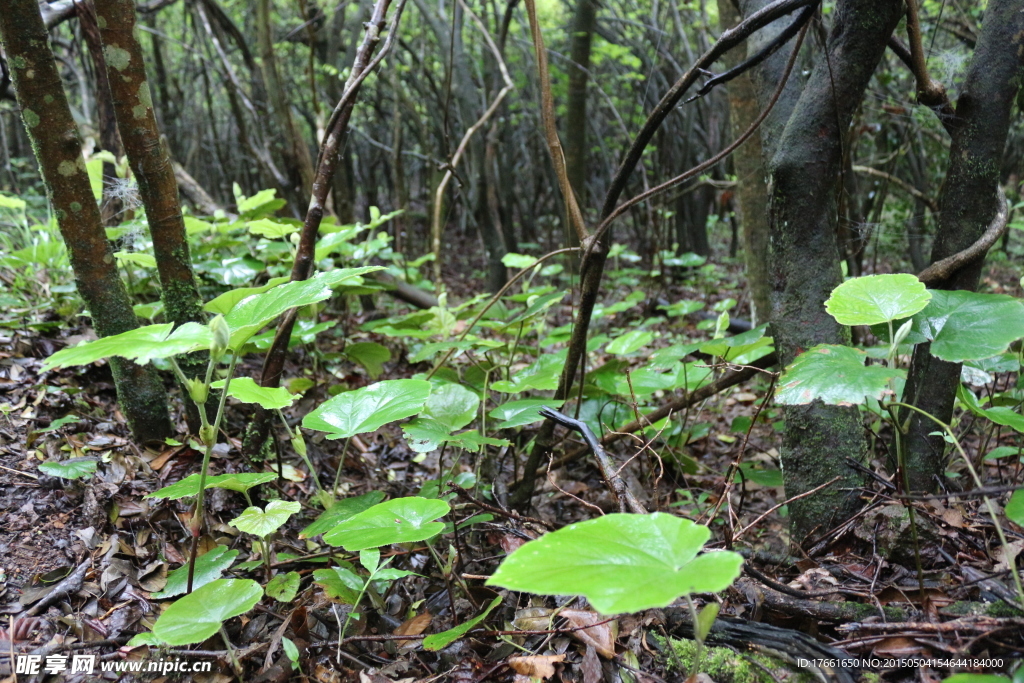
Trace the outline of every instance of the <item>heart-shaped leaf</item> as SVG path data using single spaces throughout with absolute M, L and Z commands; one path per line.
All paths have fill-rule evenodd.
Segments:
M 94 457 L 78 457 L 60 462 L 47 462 L 41 463 L 38 467 L 40 471 L 48 475 L 65 479 L 72 480 L 77 479 L 91 475 L 96 472 L 98 459 Z
M 777 403 L 790 405 L 810 403 L 816 399 L 834 405 L 854 405 L 863 403 L 866 397 L 880 399 L 890 391 L 889 381 L 903 376 L 903 371 L 879 366 L 865 366 L 866 353 L 854 348 L 838 345 L 818 345 L 806 351 L 796 358 L 783 375 L 775 399 Z
M 313 537 L 328 531 L 344 521 L 380 502 L 384 497 L 384 491 L 371 491 L 360 496 L 347 498 L 337 501 L 328 509 L 319 515 L 317 519 L 300 533 L 299 538 L 304 539 Z
M 728 587 L 739 575 L 743 557 L 730 551 L 697 554 L 710 536 L 709 530 L 688 520 L 665 513 L 643 515 L 618 513 L 570 525 L 521 546 L 506 559 L 487 583 L 511 589 L 549 595 L 584 595 L 601 614 L 613 614 L 666 606 L 682 595 L 720 591 Z
M 383 371 L 383 364 L 391 359 L 391 354 L 387 347 L 374 342 L 359 342 L 346 345 L 344 353 L 351 360 L 362 365 L 373 379 L 378 378 Z
M 282 276 L 270 279 L 267 283 L 259 287 L 237 288 L 228 291 L 213 299 L 204 306 L 204 310 L 216 314 L 226 314 L 240 301 L 250 296 L 264 292 L 272 288 L 285 283 L 291 279 L 287 276 Z
M 331 296 L 331 288 L 367 273 L 383 269 L 372 265 L 367 267 L 338 269 L 322 273 L 310 279 L 290 282 L 243 299 L 231 308 L 225 319 L 232 331 L 230 349 L 239 350 L 249 338 L 265 325 L 289 309 L 314 303 L 327 299 Z
M 504 403 L 491 410 L 487 415 L 503 421 L 495 426 L 500 429 L 516 427 L 537 422 L 544 419 L 539 413 L 540 408 L 546 406 L 556 409 L 564 402 L 550 399 L 529 398 L 531 399 L 521 399 Z
M 429 452 L 451 437 L 452 432 L 469 424 L 475 417 L 480 401 L 476 393 L 460 385 L 448 382 L 439 382 L 432 385 L 431 392 L 424 406 L 421 416 L 402 427 L 411 441 L 410 446 L 417 452 Z
M 349 551 L 353 551 L 396 544 L 427 540 L 444 530 L 444 523 L 433 521 L 451 511 L 448 503 L 442 500 L 413 497 L 404 497 L 378 504 L 337 525 L 322 537 L 332 546 L 342 546 Z
M 275 575 L 266 586 L 266 594 L 280 602 L 291 602 L 294 598 L 299 588 L 301 577 L 299 573 L 294 571 Z
M 282 526 L 290 517 L 301 509 L 301 504 L 297 502 L 278 500 L 269 502 L 264 511 L 254 506 L 248 508 L 240 515 L 228 523 L 244 532 L 261 537 L 265 537 L 272 533 Z
M 43 366 L 45 370 L 86 364 L 113 356 L 119 356 L 134 360 L 140 364 L 145 364 L 155 358 L 164 358 L 204 348 L 209 348 L 213 338 L 208 327 L 197 323 L 186 323 L 173 331 L 173 323 L 146 326 L 118 334 L 83 343 L 57 352 L 46 359 Z
M 328 596 L 345 604 L 354 605 L 358 601 L 360 593 L 364 585 L 364 580 L 348 568 L 339 566 L 330 568 L 316 570 L 313 574 L 315 583 L 324 589 Z
M 413 415 L 421 410 L 429 395 L 431 386 L 426 380 L 386 380 L 360 389 L 343 393 L 327 401 L 303 419 L 302 425 L 309 429 L 328 432 L 327 439 L 338 439 L 375 431 L 385 424 Z
M 222 488 L 242 493 L 258 485 L 272 481 L 278 477 L 273 473 L 236 473 L 230 474 L 207 476 L 205 488 Z M 195 473 L 172 485 L 168 486 L 146 495 L 147 498 L 176 500 L 185 497 L 198 495 L 200 477 L 200 473 Z
M 177 646 L 200 643 L 216 633 L 227 619 L 248 612 L 262 597 L 263 591 L 257 582 L 247 579 L 218 579 L 207 584 L 175 602 L 160 615 L 153 627 L 153 633 L 168 645 Z
M 1024 336 L 1024 303 L 1008 295 L 982 294 L 965 291 L 933 290 L 931 303 L 914 317 L 914 331 L 931 342 L 930 351 L 932 355 L 950 362 L 985 359 L 1005 351 L 1010 344 Z
M 297 396 L 293 395 L 286 388 L 278 387 L 262 387 L 249 377 L 238 377 L 231 380 L 229 387 L 228 395 L 246 403 L 255 403 L 268 410 L 282 409 L 288 407 L 296 400 Z M 212 383 L 211 388 L 222 389 L 225 383 L 224 379 Z
M 221 577 L 222 573 L 230 566 L 238 555 L 240 551 L 236 549 L 230 549 L 225 546 L 217 545 L 212 549 L 196 558 L 193 588 L 196 589 Z M 184 565 L 168 573 L 167 580 L 163 590 L 157 593 L 153 593 L 151 597 L 155 599 L 164 599 L 183 594 L 187 591 L 189 564 Z
M 825 304 L 826 309 L 841 325 L 872 325 L 909 317 L 925 308 L 931 299 L 931 294 L 916 276 L 908 274 L 884 274 L 860 277 L 849 280 L 836 287 Z

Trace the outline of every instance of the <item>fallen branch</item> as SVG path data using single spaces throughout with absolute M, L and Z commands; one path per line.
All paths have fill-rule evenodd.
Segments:
M 92 557 L 87 557 L 74 571 L 54 586 L 49 593 L 24 613 L 23 617 L 35 616 L 67 595 L 76 592 L 82 587 L 85 575 L 92 564 Z

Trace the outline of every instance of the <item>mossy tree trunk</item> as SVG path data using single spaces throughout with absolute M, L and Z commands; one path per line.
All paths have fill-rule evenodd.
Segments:
M 772 331 L 781 360 L 786 364 L 809 347 L 823 343 L 848 344 L 849 332 L 825 312 L 824 301 L 842 280 L 836 234 L 838 181 L 841 175 L 844 135 L 901 14 L 901 0 L 840 0 L 834 12 L 825 54 L 820 57 L 786 125 L 768 170 L 771 180 L 769 215 L 769 264 Z M 855 512 L 859 474 L 844 461 L 848 458 L 863 460 L 866 444 L 858 408 L 815 404 L 785 407 L 782 461 L 787 496 L 801 495 L 839 476 L 839 480 L 817 493 L 790 503 L 795 541 L 813 534 L 823 532 Z
M 192 265 L 185 227 L 179 200 L 179 192 L 167 144 L 161 140 L 141 47 L 136 36 L 136 12 L 133 0 L 95 0 L 96 18 L 104 48 L 103 54 L 114 112 L 123 145 L 138 185 L 152 239 L 166 318 L 177 325 L 192 322 L 204 323 L 206 318 Z M 208 360 L 207 352 L 196 352 L 178 360 L 184 374 L 191 378 L 204 376 Z M 198 411 L 190 401 L 185 401 L 190 430 L 197 433 L 200 423 Z
M 995 215 L 1001 164 L 1011 121 L 1011 113 L 1024 70 L 1024 0 L 989 0 L 982 29 L 956 108 L 947 174 L 939 198 L 938 224 L 931 257 L 934 262 L 958 253 L 979 239 Z M 930 355 L 930 345 L 922 344 L 915 349 L 905 391 L 905 399 L 946 423 L 952 419 L 956 390 L 960 382 L 961 364 L 944 362 Z M 915 413 L 901 416 L 901 420 L 909 419 L 908 432 L 902 440 L 909 485 L 915 490 L 934 491 L 941 484 L 946 464 L 946 445 L 941 436 L 930 436 L 938 431 L 934 421 Z M 936 288 L 954 290 L 973 290 L 977 288 L 984 261 L 980 259 L 959 270 Z
M 138 321 L 123 283 L 118 275 L 113 254 L 102 225 L 99 209 L 94 198 L 83 158 L 81 139 L 66 97 L 38 5 L 35 0 L 9 0 L 0 14 L 0 31 L 18 101 L 62 236 L 67 246 L 78 290 L 89 309 L 97 332 L 102 337 L 138 328 Z M 110 362 L 122 410 L 136 439 L 142 442 L 161 441 L 171 435 L 166 392 L 154 370 L 114 357 Z

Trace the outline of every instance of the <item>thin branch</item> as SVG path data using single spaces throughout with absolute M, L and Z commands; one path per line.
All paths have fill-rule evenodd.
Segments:
M 1009 213 L 1007 200 L 1003 188 L 997 185 L 997 196 L 998 206 L 996 214 L 983 235 L 973 244 L 964 250 L 934 263 L 918 274 L 917 278 L 929 286 L 934 287 L 947 280 L 963 267 L 984 257 L 988 250 L 1000 237 L 1007 227 Z

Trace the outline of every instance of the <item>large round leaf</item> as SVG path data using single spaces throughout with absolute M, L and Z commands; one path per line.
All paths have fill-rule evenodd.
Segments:
M 87 342 L 61 350 L 47 358 L 43 366 L 45 370 L 87 364 L 112 356 L 118 356 L 134 360 L 140 364 L 145 364 L 155 358 L 163 358 L 203 348 L 209 348 L 212 338 L 209 327 L 195 323 L 185 323 L 172 332 L 173 324 L 167 323 L 141 327 L 133 330 Z
M 523 545 L 506 559 L 487 583 L 511 589 L 541 594 L 584 595 L 601 614 L 613 614 L 666 606 L 682 595 L 720 591 L 728 587 L 739 575 L 743 557 L 733 552 L 698 553 L 710 536 L 710 530 L 689 520 L 664 513 L 654 513 L 649 515 L 611 514 L 589 521 L 570 525 Z
M 890 380 L 903 376 L 903 371 L 880 366 L 865 366 L 866 353 L 854 348 L 838 345 L 818 345 L 798 356 L 786 370 L 775 397 L 776 403 L 792 405 L 809 403 L 817 399 L 831 405 L 853 405 L 863 403 L 866 397 L 880 399 L 890 391 Z
M 292 501 L 275 500 L 268 503 L 265 510 L 253 506 L 248 508 L 240 515 L 228 523 L 244 532 L 261 537 L 265 537 L 272 533 L 282 526 L 290 517 L 301 509 L 301 503 Z
M 263 387 L 256 383 L 251 377 L 236 377 L 230 382 L 228 395 L 245 403 L 255 403 L 268 410 L 282 409 L 290 406 L 297 397 L 283 387 Z M 223 389 L 226 380 L 219 380 L 212 383 L 211 387 L 215 389 Z
M 349 552 L 401 543 L 422 541 L 433 537 L 444 529 L 444 523 L 432 521 L 450 512 L 449 504 L 442 500 L 417 497 L 404 497 L 378 504 L 348 519 L 323 535 L 324 540 L 334 546 L 342 546 Z
M 154 624 L 153 633 L 168 645 L 177 646 L 200 643 L 216 633 L 226 619 L 248 612 L 262 598 L 263 590 L 257 582 L 247 579 L 218 579 L 199 588 L 192 593 L 178 600 L 165 610 Z
M 331 296 L 331 288 L 347 280 L 351 280 L 363 274 L 382 269 L 379 267 L 362 267 L 339 269 L 319 274 L 313 278 L 289 282 L 243 299 L 231 308 L 225 319 L 231 331 L 230 347 L 236 351 L 240 349 L 250 337 L 270 321 L 292 308 L 306 305 L 327 299 Z
M 936 357 L 951 362 L 985 359 L 1005 351 L 1012 342 L 1024 336 L 1024 303 L 1008 295 L 985 294 L 963 291 L 932 290 L 932 299 L 928 306 L 914 316 L 914 329 L 931 342 L 930 352 Z
M 924 285 L 914 274 L 885 274 L 868 276 L 851 279 L 834 289 L 830 297 L 825 303 L 826 309 L 841 325 L 872 325 L 909 317 L 923 309 L 932 297 Z
M 303 418 L 302 425 L 309 429 L 328 432 L 328 439 L 348 438 L 357 434 L 373 432 L 385 424 L 413 415 L 421 410 L 429 395 L 431 386 L 426 380 L 386 380 L 357 390 L 340 394 L 326 402 Z

